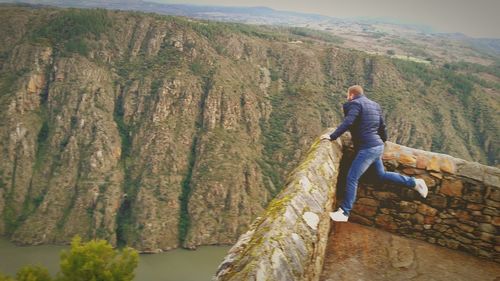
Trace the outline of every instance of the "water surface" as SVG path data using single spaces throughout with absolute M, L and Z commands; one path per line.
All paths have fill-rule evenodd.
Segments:
M 209 281 L 230 247 L 228 246 L 203 246 L 194 251 L 178 249 L 158 254 L 141 254 L 138 267 L 135 272 L 136 276 L 135 281 Z M 70 248 L 66 246 L 43 245 L 39 246 L 26 246 L 20 247 L 15 245 L 4 238 L 0 238 L 0 272 L 9 275 L 14 276 L 18 269 L 24 265 L 33 264 L 41 265 L 47 268 L 51 274 L 55 275 L 59 268 L 59 255 L 61 250 Z

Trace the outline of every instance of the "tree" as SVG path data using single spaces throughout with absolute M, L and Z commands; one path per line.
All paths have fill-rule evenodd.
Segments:
M 111 245 L 104 240 L 93 240 L 83 244 L 80 237 L 76 236 L 72 241 L 70 250 L 61 252 L 60 271 L 55 279 L 52 279 L 47 269 L 39 266 L 25 266 L 18 271 L 15 279 L 4 275 L 0 272 L 0 281 L 97 281 L 132 281 L 134 277 L 134 271 L 138 264 L 138 254 L 136 250 L 127 247 L 121 250 L 114 250 Z
M 134 270 L 137 266 L 138 262 L 138 255 L 136 251 L 130 248 L 125 248 L 120 251 L 113 249 L 110 244 L 103 240 L 95 240 L 82 244 L 81 238 L 77 236 L 72 241 L 70 251 L 62 251 L 60 264 L 61 270 L 57 280 L 60 281 L 131 281 L 134 277 Z

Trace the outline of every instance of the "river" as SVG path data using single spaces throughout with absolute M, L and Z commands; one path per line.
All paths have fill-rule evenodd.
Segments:
M 164 253 L 156 254 L 141 254 L 138 267 L 135 272 L 136 276 L 135 281 L 209 281 L 230 247 L 228 246 L 203 246 L 194 251 L 181 249 L 172 250 Z M 0 272 L 9 275 L 14 276 L 18 269 L 24 265 L 33 264 L 37 264 L 46 267 L 53 276 L 59 269 L 59 255 L 61 250 L 70 248 L 66 246 L 43 245 L 39 246 L 26 246 L 20 247 L 15 245 L 4 238 L 0 238 Z

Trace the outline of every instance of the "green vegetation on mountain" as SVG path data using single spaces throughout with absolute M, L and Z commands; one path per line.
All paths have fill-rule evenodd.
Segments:
M 113 245 L 128 245 L 145 252 L 157 252 L 183 246 L 190 248 L 206 244 L 232 244 L 283 186 L 287 175 L 296 165 L 317 135 L 340 122 L 346 88 L 355 83 L 365 86 L 367 95 L 383 105 L 391 140 L 412 147 L 441 152 L 491 165 L 499 165 L 499 65 L 483 66 L 467 63 L 425 64 L 374 55 L 339 47 L 336 38 L 312 30 L 251 26 L 239 24 L 209 22 L 149 14 L 100 10 L 55 9 L 3 6 L 0 10 L 0 169 L 0 233 L 20 243 L 33 244 L 67 242 L 74 236 L 105 239 Z
M 112 26 L 112 21 L 107 15 L 107 11 L 98 9 L 93 10 L 75 9 L 69 9 L 52 17 L 49 17 L 48 23 L 41 26 L 33 30 L 30 40 L 51 46 L 56 46 L 60 48 L 64 55 L 68 55 L 75 52 L 85 56 L 89 52 L 89 47 L 85 41 L 86 37 L 91 37 L 99 41 L 100 35 Z
M 333 43 L 337 43 L 339 44 L 343 42 L 343 39 L 330 33 L 323 31 L 314 30 L 306 28 L 298 27 L 292 27 L 288 29 L 291 34 L 298 35 L 302 37 L 307 37 L 327 42 Z

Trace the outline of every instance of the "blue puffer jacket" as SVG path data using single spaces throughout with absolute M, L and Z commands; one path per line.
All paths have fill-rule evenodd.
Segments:
M 364 94 L 356 97 L 352 100 L 344 104 L 343 107 L 345 118 L 343 122 L 339 126 L 330 136 L 333 141 L 348 130 L 351 132 L 353 144 L 356 150 L 382 145 L 387 139 L 387 135 L 386 128 L 382 114 L 381 108 L 379 104 L 369 99 Z

